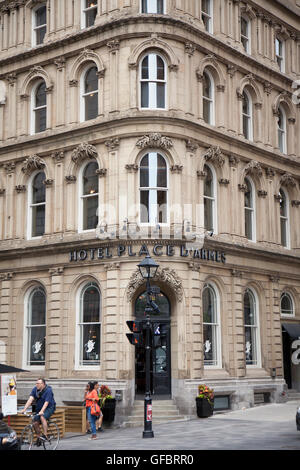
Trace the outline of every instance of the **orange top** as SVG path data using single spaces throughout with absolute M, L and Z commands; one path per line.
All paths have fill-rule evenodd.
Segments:
M 93 405 L 94 401 L 91 399 L 99 400 L 98 394 L 97 394 L 96 390 L 92 390 L 92 391 L 87 393 L 86 396 L 86 407 L 89 407 Z

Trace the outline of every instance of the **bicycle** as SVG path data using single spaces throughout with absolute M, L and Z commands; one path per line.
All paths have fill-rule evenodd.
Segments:
M 50 418 L 48 421 L 48 426 L 47 439 L 42 439 L 37 436 L 33 423 L 34 414 L 29 414 L 31 415 L 26 415 L 32 419 L 31 423 L 27 424 L 24 428 L 21 434 L 20 443 L 21 450 L 32 450 L 33 447 L 42 448 L 45 450 L 56 450 L 59 443 L 60 438 L 60 434 L 59 429 L 55 421 Z

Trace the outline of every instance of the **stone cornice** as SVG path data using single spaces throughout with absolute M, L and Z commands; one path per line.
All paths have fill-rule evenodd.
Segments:
M 153 23 L 157 25 L 156 19 L 152 17 L 131 16 L 119 18 L 83 31 L 77 31 L 67 37 L 51 42 L 46 43 L 38 47 L 23 51 L 18 54 L 0 60 L 0 67 L 10 64 L 16 64 L 15 70 L 23 72 L 30 69 L 31 65 L 26 66 L 21 69 L 17 67 L 19 61 L 23 62 L 28 58 L 42 54 L 43 65 L 50 63 L 63 57 L 74 56 L 80 54 L 80 49 L 69 53 L 65 52 L 45 61 L 45 53 L 87 38 L 97 36 L 100 31 L 102 36 L 105 31 L 116 31 L 117 27 L 131 24 L 142 23 L 148 24 Z M 228 52 L 233 56 L 238 57 L 245 62 L 245 66 L 237 66 L 239 71 L 246 74 L 249 72 L 249 64 L 265 72 L 268 76 L 277 77 L 280 82 L 284 81 L 290 86 L 294 79 L 262 63 L 251 56 L 246 55 L 227 44 L 221 39 L 201 30 L 194 24 L 189 23 L 180 18 L 161 15 L 159 24 L 167 24 L 176 25 L 180 28 L 196 35 L 205 40 L 194 44 L 197 49 L 207 54 L 211 54 L 212 51 L 205 46 L 206 42 L 215 47 L 218 47 Z M 119 41 L 133 37 L 148 37 L 153 33 L 139 33 L 115 34 L 109 41 Z M 178 34 L 158 32 L 160 38 L 167 38 L 179 41 L 185 45 L 187 41 L 185 36 L 179 37 Z M 93 49 L 107 45 L 107 37 L 102 40 L 94 43 L 90 46 L 85 46 Z M 213 53 L 218 61 L 223 62 L 230 65 L 230 61 L 226 61 L 221 53 L 219 56 L 214 49 Z M 252 76 L 263 83 L 266 79 L 257 75 Z M 7 72 L 0 75 L 0 79 L 5 79 Z M 272 85 L 279 90 L 284 90 L 281 86 Z M 232 61 L 232 65 L 236 65 L 236 61 Z

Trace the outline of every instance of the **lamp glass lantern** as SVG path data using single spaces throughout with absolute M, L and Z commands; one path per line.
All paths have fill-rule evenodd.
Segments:
M 143 261 L 138 265 L 139 270 L 143 278 L 147 280 L 147 279 L 154 278 L 156 274 L 157 270 L 159 266 L 150 256 L 151 255 L 147 255 Z

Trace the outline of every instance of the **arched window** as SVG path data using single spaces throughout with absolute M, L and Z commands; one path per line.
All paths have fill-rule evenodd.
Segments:
M 281 187 L 279 192 L 280 200 L 280 219 L 281 241 L 281 245 L 288 248 L 289 246 L 289 215 L 288 204 L 288 200 L 287 196 L 285 192 Z
M 92 282 L 85 285 L 80 292 L 80 307 L 78 327 L 79 343 L 79 359 L 78 366 L 92 366 L 99 365 L 100 361 L 101 335 L 101 297 L 99 289 L 96 283 Z
M 32 289 L 27 298 L 27 312 L 25 324 L 25 343 L 27 347 L 26 356 L 26 366 L 45 366 L 46 336 L 46 296 L 44 290 L 40 287 Z
M 201 3 L 201 17 L 206 31 L 210 33 L 214 32 L 213 31 L 213 0 L 202 0 Z
M 286 142 L 287 142 L 286 137 L 286 115 L 282 107 L 279 107 L 278 110 L 277 128 L 278 132 L 278 145 L 279 149 L 282 153 L 286 153 L 287 149 Z
M 247 366 L 260 366 L 260 349 L 259 334 L 258 311 L 258 307 L 256 297 L 253 291 L 249 289 L 247 289 L 244 294 L 244 318 L 245 340 L 245 357 Z
M 255 241 L 255 192 L 253 188 L 253 184 L 248 178 L 244 178 L 244 183 L 246 187 L 244 199 L 245 222 L 245 234 L 246 238 L 250 240 Z
M 206 284 L 204 287 L 202 297 L 203 319 L 203 337 L 204 359 L 204 366 L 216 366 L 220 367 L 220 359 L 221 355 L 220 350 L 220 316 L 217 295 L 215 287 L 210 284 Z
M 250 54 L 251 48 L 251 24 L 249 19 L 245 16 L 241 16 L 241 42 L 245 51 L 249 54 Z
M 45 81 L 40 81 L 32 88 L 32 135 L 46 130 L 47 118 L 47 104 L 46 85 Z
M 290 294 L 286 292 L 283 292 L 281 295 L 280 306 L 280 310 L 281 316 L 285 316 L 290 317 L 294 316 L 294 305 L 293 300 Z
M 166 109 L 166 65 L 164 59 L 159 55 L 153 52 L 148 54 L 142 59 L 140 69 L 141 102 L 141 108 L 146 109 Z
M 204 170 L 205 174 L 203 198 L 204 198 L 204 225 L 205 229 L 210 231 L 212 230 L 216 233 L 216 193 L 215 180 L 212 169 L 208 165 L 204 165 Z
M 167 207 L 168 203 L 168 168 L 166 160 L 160 153 L 154 152 L 150 152 L 142 157 L 140 164 L 140 221 L 141 223 L 154 225 L 162 223 L 167 223 L 168 219 L 168 211 Z
M 144 13 L 164 14 L 164 0 L 141 0 L 141 12 Z
M 82 21 L 81 19 L 82 28 L 86 28 L 94 25 L 97 13 L 97 0 L 81 0 L 82 2 Z
M 32 42 L 33 46 L 35 46 L 43 43 L 46 32 L 47 27 L 46 22 L 47 16 L 47 12 L 46 5 L 41 5 L 34 9 L 32 15 L 33 13 L 32 20 L 33 18 L 32 38 Z
M 44 234 L 45 230 L 46 199 L 46 188 L 44 182 L 46 178 L 45 173 L 42 171 L 33 176 L 32 183 L 28 186 L 30 187 L 29 194 L 29 206 L 28 229 L 28 238 L 40 237 Z
M 98 175 L 96 172 L 98 169 L 98 164 L 95 160 L 87 164 L 83 169 L 82 173 L 81 186 L 81 230 L 91 230 L 96 228 L 98 224 L 98 199 L 99 185 L 98 181 L 99 181 Z
M 96 118 L 98 115 L 98 84 L 97 67 L 93 66 L 85 70 L 82 76 L 81 83 L 81 122 Z
M 214 83 L 212 78 L 210 74 L 206 71 L 204 71 L 203 76 L 203 118 L 206 123 L 210 124 L 214 124 Z
M 251 98 L 249 94 L 246 90 L 244 90 L 242 96 L 242 108 L 243 130 L 243 134 L 246 139 L 251 140 L 252 140 L 253 131 L 252 130 L 252 102 Z

